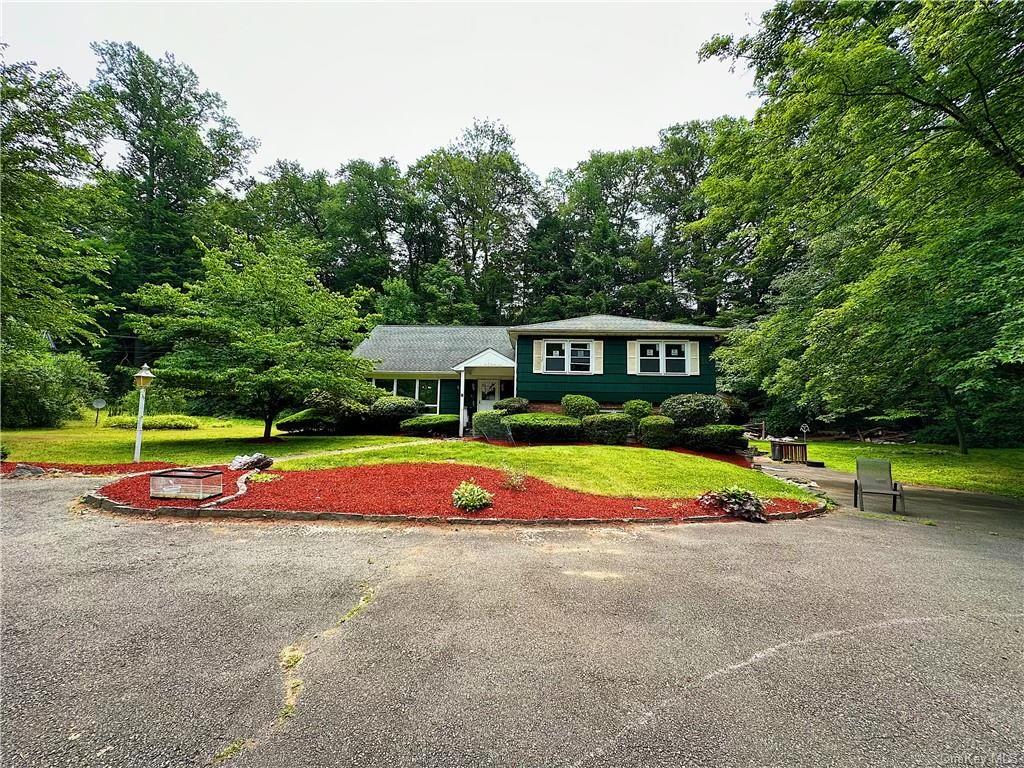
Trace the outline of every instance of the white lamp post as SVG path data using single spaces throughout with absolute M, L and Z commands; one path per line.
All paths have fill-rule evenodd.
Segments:
M 140 463 L 144 415 L 146 391 L 148 387 L 156 376 L 151 371 L 147 364 L 143 364 L 141 368 L 134 378 L 135 385 L 139 391 L 139 404 L 134 455 L 134 463 Z

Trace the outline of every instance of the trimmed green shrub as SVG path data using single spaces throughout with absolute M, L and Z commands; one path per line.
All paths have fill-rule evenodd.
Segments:
M 285 417 L 276 422 L 276 426 L 280 431 L 292 433 L 332 434 L 335 430 L 335 423 L 329 415 L 316 408 L 308 408 Z
M 420 414 L 424 406 L 422 402 L 409 397 L 388 395 L 380 398 L 369 406 L 369 416 L 378 427 L 394 431 L 402 421 L 412 418 Z
M 452 500 L 455 507 L 468 512 L 476 512 L 491 506 L 493 502 L 493 495 L 471 480 L 462 482 L 452 493 Z
M 599 413 L 600 409 L 598 402 L 589 396 L 573 394 L 567 394 L 561 400 L 561 408 L 564 415 L 572 418 L 581 419 L 586 416 Z
M 671 397 L 663 401 L 661 405 L 661 414 L 672 419 L 679 428 L 699 427 L 722 422 L 728 414 L 729 410 L 725 402 L 715 395 L 701 394 L 685 394 Z
M 506 415 L 510 415 L 522 413 L 527 413 L 529 406 L 529 400 L 519 397 L 511 397 L 499 400 L 494 403 L 494 409 L 503 411 Z
M 507 426 L 515 440 L 526 442 L 534 441 L 543 442 L 565 442 L 578 440 L 581 424 L 580 420 L 563 415 L 548 413 L 527 413 L 507 416 L 501 421 Z
M 200 428 L 201 423 L 197 418 L 179 414 L 144 416 L 143 430 L 191 430 Z M 104 426 L 108 428 L 123 429 L 135 429 L 137 424 L 137 416 L 112 416 L 105 421 Z
M 670 447 L 675 439 L 675 425 L 671 418 L 666 416 L 652 415 L 643 418 L 639 421 L 638 436 L 643 445 L 652 448 L 662 449 Z
M 458 435 L 459 416 L 455 414 L 426 414 L 401 421 L 401 430 L 412 435 L 425 436 L 454 436 Z
M 748 442 L 744 435 L 744 427 L 736 425 L 722 425 L 718 424 L 676 430 L 676 440 L 679 445 L 694 450 L 717 452 L 730 452 L 736 449 L 744 449 L 748 447 Z
M 305 406 L 319 410 L 334 423 L 334 431 L 341 434 L 356 432 L 365 427 L 369 417 L 369 405 L 357 399 L 350 397 L 338 396 L 324 390 L 315 390 L 305 399 Z
M 605 413 L 587 416 L 582 419 L 582 433 L 585 440 L 593 443 L 610 445 L 625 444 L 628 435 L 632 427 L 632 423 L 630 417 L 623 413 Z
M 706 509 L 723 513 L 751 521 L 767 523 L 768 519 L 761 499 L 752 491 L 736 486 L 730 486 L 719 491 L 706 493 L 699 498 L 698 503 Z
M 639 424 L 642 419 L 652 415 L 653 411 L 653 405 L 648 401 L 640 399 L 628 400 L 623 405 L 623 411 L 630 419 L 634 433 L 637 433 Z
M 6 446 L 0 444 L 0 461 L 6 461 L 10 455 L 8 450 Z
M 472 418 L 472 427 L 474 435 L 484 437 L 490 439 L 508 439 L 508 431 L 504 424 L 503 420 L 506 415 L 504 411 L 495 409 L 490 411 L 477 411 Z

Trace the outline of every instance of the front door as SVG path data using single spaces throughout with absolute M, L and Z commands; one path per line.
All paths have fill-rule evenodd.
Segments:
M 500 397 L 500 384 L 499 380 L 482 380 L 477 381 L 477 411 L 488 411 L 493 410 L 494 404 Z

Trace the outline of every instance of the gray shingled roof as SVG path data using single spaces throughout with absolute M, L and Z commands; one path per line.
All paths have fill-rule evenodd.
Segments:
M 453 367 L 489 347 L 511 359 L 514 354 L 508 335 L 508 328 L 503 326 L 441 326 L 419 325 L 379 325 L 374 328 L 366 339 L 355 349 L 354 354 L 360 357 L 379 361 L 375 370 L 389 372 L 450 372 Z
M 684 333 L 698 335 L 714 335 L 727 332 L 727 329 L 696 325 L 637 319 L 613 315 L 589 315 L 569 319 L 515 326 L 507 330 L 512 333 L 609 333 L 613 334 L 648 333 Z

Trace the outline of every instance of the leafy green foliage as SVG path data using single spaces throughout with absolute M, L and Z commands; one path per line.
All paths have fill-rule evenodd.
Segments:
M 663 401 L 660 408 L 661 414 L 672 419 L 678 427 L 698 427 L 722 421 L 728 414 L 728 407 L 718 396 L 702 394 L 685 394 L 670 397 Z
M 653 413 L 653 405 L 649 401 L 637 399 L 626 401 L 623 405 L 623 412 L 630 418 L 634 433 L 638 433 L 639 424 L 641 420 L 649 416 Z
M 705 426 L 677 429 L 675 439 L 679 445 L 693 450 L 715 452 L 731 452 L 737 449 L 744 449 L 748 447 L 748 442 L 744 436 L 744 427 L 733 425 L 714 424 Z
M 529 408 L 529 400 L 521 397 L 510 397 L 501 399 L 495 402 L 493 408 L 502 411 L 507 415 L 527 412 Z
M 674 443 L 676 427 L 672 419 L 666 416 L 658 415 L 652 415 L 641 418 L 638 425 L 639 440 L 645 445 L 650 448 L 662 449 L 670 447 Z
M 508 430 L 503 421 L 504 417 L 508 414 L 504 411 L 496 408 L 490 411 L 477 411 L 472 418 L 472 427 L 474 435 L 492 439 L 506 440 L 509 436 Z
M 458 435 L 459 421 L 459 416 L 455 414 L 427 414 L 404 420 L 400 423 L 401 430 L 412 435 L 423 436 L 441 436 L 452 437 Z
M 192 430 L 199 429 L 201 425 L 200 420 L 194 417 L 180 414 L 164 414 L 160 415 L 143 416 L 143 430 Z M 137 429 L 137 416 L 122 415 L 107 418 L 103 426 L 106 428 L 132 430 Z
M 493 505 L 493 494 L 484 489 L 471 480 L 462 482 L 452 493 L 452 500 L 455 507 L 468 512 L 478 512 Z
M 586 416 L 593 415 L 599 413 L 600 409 L 599 403 L 589 396 L 574 394 L 566 394 L 561 400 L 561 405 L 562 413 L 566 416 L 577 419 L 581 419 Z
M 749 37 L 719 37 L 706 44 L 704 54 L 747 63 L 764 100 L 754 124 L 742 124 L 718 146 L 709 179 L 702 186 L 711 204 L 706 221 L 742 232 L 756 283 L 776 295 L 748 333 L 734 334 L 718 356 L 727 386 L 735 391 L 764 391 L 772 408 L 825 422 L 914 414 L 923 420 L 949 424 L 965 451 L 971 435 L 999 432 L 1023 439 L 1024 271 L 1019 223 L 1024 215 L 1024 102 L 1018 97 L 1024 82 L 1019 43 L 1024 7 L 1015 3 L 780 3 L 764 14 L 761 27 Z
M 582 419 L 582 436 L 585 441 L 594 443 L 612 445 L 620 445 L 625 444 L 633 424 L 625 413 L 605 413 L 586 416 Z
M 110 307 L 96 299 L 115 251 L 104 237 L 101 221 L 116 209 L 116 195 L 103 180 L 89 181 L 89 174 L 104 133 L 103 109 L 59 70 L 39 72 L 29 63 L 1 64 L 0 69 L 0 143 L 4 147 L 0 181 L 3 191 L 3 215 L 0 219 L 0 243 L 4 255 L 0 265 L 0 328 L 4 349 L 36 349 L 44 332 L 54 339 L 94 341 L 98 330 L 96 312 Z
M 515 440 L 523 442 L 560 442 L 573 441 L 579 438 L 581 423 L 579 419 L 563 415 L 547 413 L 527 413 L 505 416 L 502 422 L 508 429 Z
M 0 364 L 3 386 L 2 422 L 4 429 L 23 427 L 56 427 L 79 416 L 83 408 L 102 392 L 105 382 L 95 365 L 76 353 L 55 354 L 49 351 L 29 351 L 17 349 L 4 350 Z
M 761 499 L 753 492 L 738 486 L 731 486 L 718 491 L 708 492 L 700 497 L 698 504 L 710 511 L 723 512 L 728 515 L 755 522 L 767 523 L 768 519 Z
M 203 279 L 178 290 L 168 285 L 144 287 L 134 296 L 139 305 L 149 310 L 149 315 L 133 314 L 130 321 L 144 340 L 173 349 L 156 366 L 157 375 L 175 385 L 214 395 L 241 412 L 262 417 L 268 438 L 275 418 L 282 409 L 299 404 L 315 389 L 326 389 L 339 395 L 358 398 L 374 391 L 367 381 L 372 366 L 349 353 L 367 322 L 358 312 L 362 295 L 347 297 L 330 292 L 319 283 L 303 256 L 309 244 L 278 235 L 265 242 L 266 251 L 231 233 L 227 249 L 205 249 Z

